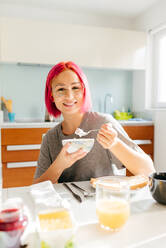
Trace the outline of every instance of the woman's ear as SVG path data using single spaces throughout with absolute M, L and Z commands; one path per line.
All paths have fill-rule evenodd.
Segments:
M 52 102 L 54 102 L 53 93 L 52 95 L 52 91 L 51 89 L 50 98 Z
M 51 94 L 51 101 L 54 102 L 54 99 L 52 93 Z
M 51 93 L 50 91 L 50 98 L 53 103 L 54 101 L 52 90 L 52 81 L 51 79 L 50 84 L 51 88 L 50 89 Z

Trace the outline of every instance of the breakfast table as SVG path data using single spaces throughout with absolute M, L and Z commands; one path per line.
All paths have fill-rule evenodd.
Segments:
M 166 205 L 162 205 L 156 202 L 151 196 L 148 186 L 134 192 L 130 198 L 131 214 L 126 224 L 118 231 L 114 232 L 103 230 L 100 226 L 97 219 L 95 207 L 95 196 L 89 197 L 84 197 L 82 193 L 77 190 L 75 191 L 80 194 L 82 199 L 81 203 L 76 200 L 63 184 L 55 184 L 54 187 L 55 191 L 64 199 L 68 200 L 71 206 L 72 211 L 78 226 L 76 234 L 75 247 L 79 248 L 142 248 L 148 247 L 149 248 L 154 248 L 158 247 L 162 248 L 166 248 Z M 4 201 L 10 198 L 17 197 L 22 198 L 30 213 L 29 224 L 22 238 L 22 243 L 28 244 L 28 248 L 36 248 L 40 247 L 40 242 L 35 226 L 35 221 L 34 204 L 30 194 L 30 187 L 20 187 L 16 188 L 8 188 L 2 190 L 2 200 Z M 77 182 L 78 185 L 94 193 L 94 190 L 88 181 L 83 182 Z

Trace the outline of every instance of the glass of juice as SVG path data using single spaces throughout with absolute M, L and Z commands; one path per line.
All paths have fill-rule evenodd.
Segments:
M 28 223 L 28 221 L 27 217 L 24 212 L 24 208 L 22 200 L 19 198 L 12 198 L 4 202 L 0 207 L 0 247 L 3 248 L 20 248 L 20 239 Z
M 106 179 L 102 179 L 97 182 L 96 187 L 96 213 L 101 227 L 107 230 L 116 231 L 120 229 L 126 222 L 127 221 L 130 214 L 129 194 L 129 185 L 125 182 L 120 179 L 113 176 L 111 180 L 107 181 Z
M 51 248 L 55 247 L 55 243 L 58 248 L 65 248 L 69 247 L 73 248 L 75 247 L 74 243 L 76 227 L 72 214 L 68 209 L 62 208 L 57 208 L 53 209 L 50 209 L 44 210 L 39 213 L 38 214 L 38 229 L 41 243 L 41 247 L 47 247 Z

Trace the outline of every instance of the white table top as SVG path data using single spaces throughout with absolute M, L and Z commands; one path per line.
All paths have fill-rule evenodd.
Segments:
M 59 121 L 55 122 L 35 122 L 31 121 L 33 122 L 4 122 L 0 124 L 0 127 L 3 128 L 51 128 L 55 126 L 59 123 Z M 152 121 L 147 120 L 135 121 L 134 120 L 132 121 L 123 120 L 118 122 L 123 126 L 135 126 L 154 125 L 154 122 Z
M 70 201 L 72 210 L 76 220 L 79 226 L 76 235 L 76 248 L 137 248 L 154 248 L 158 247 L 162 248 L 166 247 L 166 206 L 159 204 L 153 200 L 147 186 L 145 189 L 141 190 L 131 198 L 131 215 L 128 221 L 122 229 L 117 232 L 112 233 L 112 232 L 102 230 L 98 224 L 96 215 L 95 210 L 95 197 L 89 198 L 84 198 L 82 203 L 80 203 L 74 199 L 70 192 L 61 184 L 54 185 L 55 189 L 62 197 L 67 199 Z M 33 213 L 34 208 L 31 197 L 29 193 L 29 187 L 24 187 L 22 188 L 15 188 L 3 189 L 3 200 L 13 197 L 21 197 Z M 33 216 L 27 229 L 27 233 L 25 233 L 25 240 L 29 240 L 29 248 L 36 248 L 40 247 L 38 239 L 35 233 L 34 236 L 34 229 Z M 92 190 L 89 182 L 79 182 L 79 185 Z

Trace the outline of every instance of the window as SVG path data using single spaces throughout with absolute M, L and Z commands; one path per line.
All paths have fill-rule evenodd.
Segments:
M 148 62 L 147 77 L 146 84 L 147 82 L 146 93 L 146 105 L 151 108 L 166 108 L 166 26 L 154 31 L 150 31 L 149 35 L 148 50 Z

